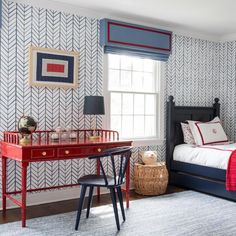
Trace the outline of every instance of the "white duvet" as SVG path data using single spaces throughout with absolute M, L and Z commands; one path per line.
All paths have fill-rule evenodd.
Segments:
M 236 143 L 231 143 L 233 144 L 217 145 L 210 145 L 198 146 L 194 145 L 186 144 L 177 145 L 174 150 L 173 158 L 174 160 L 188 163 L 200 165 L 205 166 L 222 169 L 227 169 L 228 161 L 232 151 L 236 149 Z

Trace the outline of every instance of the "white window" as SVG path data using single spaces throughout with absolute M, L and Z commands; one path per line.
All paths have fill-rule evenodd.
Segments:
M 108 54 L 106 58 L 107 76 L 107 80 L 105 84 L 105 91 L 107 91 L 106 98 L 107 102 L 106 113 L 108 117 L 108 125 L 111 130 L 116 130 L 120 133 L 120 137 L 124 139 L 160 139 L 160 81 L 160 62 L 148 59 L 121 55 Z

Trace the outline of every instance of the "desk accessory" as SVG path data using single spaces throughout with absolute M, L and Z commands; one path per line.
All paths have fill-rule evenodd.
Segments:
M 18 130 L 21 136 L 20 143 L 22 145 L 26 145 L 30 144 L 30 135 L 36 130 L 37 126 L 37 124 L 33 118 L 29 116 L 25 116 L 23 115 L 20 119 L 18 123 Z
M 99 115 L 103 115 L 105 114 L 104 101 L 104 97 L 102 96 L 85 96 L 84 105 L 84 107 L 83 114 L 88 115 L 95 115 L 93 116 Z M 100 135 L 95 135 L 96 123 L 95 118 L 94 120 L 95 124 L 94 122 L 92 129 L 93 129 L 92 135 L 88 138 L 91 140 L 96 140 L 100 138 Z

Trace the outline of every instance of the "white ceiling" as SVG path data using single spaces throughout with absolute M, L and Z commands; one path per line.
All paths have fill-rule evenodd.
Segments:
M 65 4 L 75 5 L 80 8 L 92 11 L 96 16 L 103 17 L 107 17 L 115 19 L 124 19 L 145 24 L 145 23 L 152 26 L 162 27 L 179 32 L 184 31 L 220 40 L 228 39 L 232 38 L 236 39 L 236 0 L 47 0 L 55 5 L 59 2 Z M 40 0 L 41 6 L 44 6 Z M 14 1 L 19 2 L 19 0 Z

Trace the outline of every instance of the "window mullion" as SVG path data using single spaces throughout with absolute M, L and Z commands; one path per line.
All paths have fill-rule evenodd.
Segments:
M 131 64 L 131 88 L 133 88 L 133 61 Z
M 121 117 L 120 115 L 121 119 L 121 133 L 123 130 L 123 93 L 121 93 Z
M 144 96 L 144 125 L 143 123 L 144 127 L 144 137 L 146 134 L 146 129 L 145 125 L 146 117 L 146 93 Z
M 133 94 L 133 112 L 132 110 L 133 121 L 132 128 L 133 126 L 132 131 L 132 136 L 134 136 L 134 122 L 135 116 L 134 112 L 135 102 L 135 94 Z
M 155 95 L 158 93 L 150 92 L 139 92 L 129 91 L 115 90 L 109 90 L 110 92 L 117 93 L 122 93 L 126 94 L 124 93 L 135 94 L 144 94 Z

